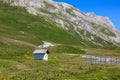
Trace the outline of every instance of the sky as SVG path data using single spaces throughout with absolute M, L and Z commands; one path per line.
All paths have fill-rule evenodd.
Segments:
M 55 0 L 53 1 L 60 2 L 64 2 L 69 4 L 77 8 L 81 11 L 85 13 L 89 12 L 93 12 L 97 15 L 101 16 L 105 16 L 110 17 L 108 18 L 112 21 L 116 28 L 120 30 L 120 0 Z

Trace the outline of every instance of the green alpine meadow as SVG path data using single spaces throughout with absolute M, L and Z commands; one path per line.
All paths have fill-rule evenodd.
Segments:
M 96 21 L 77 9 L 65 3 L 61 3 L 50 0 L 14 0 L 0 0 L 0 80 L 120 80 L 120 43 L 119 39 L 120 31 L 116 30 L 110 23 L 106 24 L 102 22 Z M 95 56 L 99 57 L 100 56 L 106 59 L 110 57 L 114 59 L 112 64 L 107 64 L 107 59 L 105 64 L 101 64 L 95 63 L 90 63 L 85 60 L 88 58 L 82 57 L 88 55 Z M 46 49 L 50 52 L 48 55 L 48 61 L 42 60 L 35 60 L 34 56 L 33 51 L 39 49 Z M 45 41 L 48 44 L 52 44 L 53 46 L 44 47 Z M 88 59 L 92 61 L 92 58 Z M 111 30 L 111 26 L 112 28 L 114 30 Z

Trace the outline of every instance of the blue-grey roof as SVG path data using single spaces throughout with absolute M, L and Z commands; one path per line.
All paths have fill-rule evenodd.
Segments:
M 49 51 L 46 49 L 42 49 L 38 50 L 34 50 L 33 53 L 34 54 L 43 53 L 47 53 Z

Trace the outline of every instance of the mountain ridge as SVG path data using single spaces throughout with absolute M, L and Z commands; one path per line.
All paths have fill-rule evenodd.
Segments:
M 118 31 L 109 19 L 110 18 L 99 16 L 94 15 L 96 14 L 90 13 L 86 13 L 86 14 L 77 9 L 70 5 L 66 3 L 60 2 L 55 2 L 52 0 L 33 0 L 35 1 L 29 0 L 1 0 L 6 3 L 10 3 L 10 5 L 15 6 L 20 6 L 25 8 L 28 12 L 29 13 L 37 16 L 42 15 L 48 19 L 49 20 L 56 22 L 56 24 L 60 26 L 66 30 L 70 31 L 70 32 L 75 34 L 82 38 L 84 40 L 89 41 L 95 45 L 102 46 L 105 44 L 111 43 L 116 46 L 120 46 L 120 31 Z M 99 42 L 98 40 L 99 38 Z

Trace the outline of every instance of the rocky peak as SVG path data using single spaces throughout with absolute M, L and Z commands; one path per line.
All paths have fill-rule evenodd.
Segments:
M 101 23 L 105 25 L 107 25 L 107 28 L 108 26 L 111 30 L 111 28 L 114 29 L 115 29 L 115 26 L 114 25 L 108 17 L 101 16 L 97 16 L 94 12 L 89 12 L 91 13 L 86 13 L 87 16 L 91 18 L 96 20 L 96 21 Z
M 89 12 L 91 13 L 86 13 L 86 15 L 93 18 L 96 17 L 95 13 L 93 12 Z

